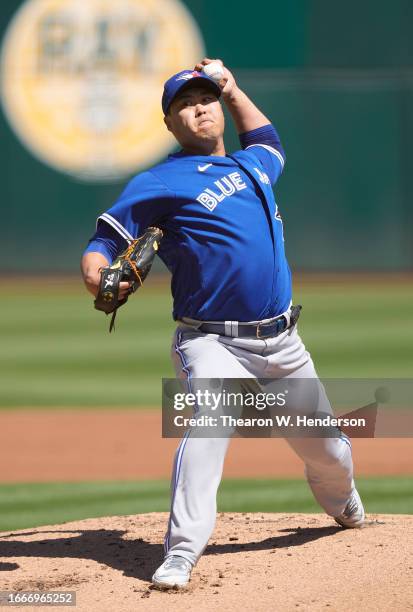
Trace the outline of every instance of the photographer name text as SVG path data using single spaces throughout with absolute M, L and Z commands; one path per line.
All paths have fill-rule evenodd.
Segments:
M 186 417 L 177 414 L 174 418 L 174 425 L 177 427 L 276 427 L 366 427 L 366 419 L 362 418 L 355 418 L 324 416 L 322 418 L 310 417 L 303 415 L 276 415 L 273 417 L 262 417 L 250 418 L 234 417 L 230 415 L 221 415 L 214 417 L 210 415 L 201 415 L 197 417 Z

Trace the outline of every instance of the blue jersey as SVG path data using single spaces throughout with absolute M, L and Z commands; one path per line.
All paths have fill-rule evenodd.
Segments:
M 127 241 L 137 237 L 150 225 L 158 226 L 165 232 L 158 253 L 172 274 L 173 315 L 176 320 L 185 317 L 206 321 L 257 321 L 275 316 L 287 310 L 291 300 L 291 277 L 285 254 L 282 223 L 272 189 L 282 170 L 283 158 L 279 151 L 266 144 L 256 144 L 228 156 L 203 156 L 180 153 L 172 155 L 164 162 L 133 178 L 112 208 L 99 217 L 98 224 L 108 224 Z

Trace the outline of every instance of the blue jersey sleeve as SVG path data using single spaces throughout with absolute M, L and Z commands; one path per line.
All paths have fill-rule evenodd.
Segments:
M 167 207 L 173 195 L 165 185 L 151 172 L 147 171 L 133 178 L 126 187 L 114 205 L 98 218 L 98 224 L 104 222 L 110 226 L 123 238 L 128 242 L 140 236 L 149 226 L 159 224 L 166 213 Z
M 275 184 L 281 173 L 284 167 L 285 161 L 285 154 L 277 132 L 272 123 L 248 132 L 239 135 L 240 142 L 243 149 L 247 150 L 255 156 L 260 162 L 267 173 L 272 184 Z
M 91 252 L 98 252 L 105 256 L 109 263 L 112 263 L 116 256 L 126 249 L 128 242 L 111 226 L 103 221 L 98 223 L 98 226 L 94 235 L 90 240 L 86 249 L 85 249 L 84 254 Z

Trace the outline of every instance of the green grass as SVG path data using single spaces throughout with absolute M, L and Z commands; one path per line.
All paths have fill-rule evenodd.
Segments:
M 305 305 L 300 323 L 300 333 L 322 377 L 389 378 L 413 378 L 413 283 L 390 284 L 386 288 L 386 280 L 381 282 L 373 285 L 369 281 L 366 285 L 345 283 L 328 287 L 324 286 L 298 286 L 295 295 L 295 300 Z
M 14 484 L 0 485 L 0 531 L 29 528 L 38 526 L 94 517 L 114 515 L 125 515 L 169 510 L 169 483 L 165 481 L 143 481 L 137 482 L 46 483 L 40 484 Z M 218 511 L 245 512 L 322 512 L 314 500 L 306 483 L 302 480 L 223 480 L 218 497 Z M 357 482 L 368 513 L 392 513 L 413 514 L 413 490 L 411 486 L 411 478 L 405 477 L 358 478 Z
M 109 318 L 93 309 L 92 298 L 80 289 L 59 289 L 40 297 L 37 293 L 0 295 L 0 332 L 3 340 L 0 349 L 0 406 L 7 407 L 29 406 L 114 406 L 161 405 L 161 378 L 173 376 L 169 355 L 174 326 L 171 316 L 171 301 L 166 287 L 160 291 L 156 288 L 147 292 L 146 287 L 118 315 L 115 333 L 108 334 Z
M 18 284 L 4 282 L 0 292 L 0 407 L 38 406 L 159 406 L 161 401 L 161 378 L 174 376 L 170 360 L 170 344 L 174 326 L 171 316 L 171 302 L 168 282 L 162 285 L 149 279 L 145 286 L 118 314 L 117 329 L 113 335 L 108 333 L 108 318 L 93 309 L 92 300 L 78 283 L 53 284 L 45 279 L 37 285 L 32 283 Z M 352 284 L 338 280 L 331 284 L 318 282 L 295 285 L 295 302 L 304 305 L 300 325 L 300 332 L 321 377 L 413 377 L 413 285 L 405 281 L 387 286 L 385 281 Z

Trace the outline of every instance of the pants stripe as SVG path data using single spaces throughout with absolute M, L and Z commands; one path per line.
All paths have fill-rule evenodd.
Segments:
M 166 554 L 170 547 L 171 524 L 172 510 L 178 485 L 183 454 L 191 430 L 189 429 L 184 435 L 178 448 L 173 476 L 173 489 L 171 493 L 171 504 L 167 532 L 164 541 L 164 548 Z M 180 358 L 181 362 L 182 370 L 186 375 L 189 392 L 191 392 L 191 380 L 190 382 L 191 374 L 186 362 L 185 357 L 180 348 L 181 339 L 183 334 L 179 333 L 175 347 L 175 351 Z
M 173 489 L 171 495 L 171 503 L 170 514 L 168 523 L 168 527 L 164 542 L 164 549 L 166 554 L 170 547 L 170 539 L 171 523 L 172 509 L 178 484 L 182 460 L 183 453 L 189 436 L 190 431 L 188 430 L 185 434 L 179 446 L 176 458 L 174 473 L 174 480 Z
M 346 443 L 347 443 L 350 448 L 351 450 L 352 448 L 351 442 L 349 438 L 344 432 L 340 431 L 340 438 Z

